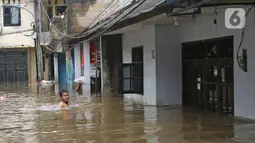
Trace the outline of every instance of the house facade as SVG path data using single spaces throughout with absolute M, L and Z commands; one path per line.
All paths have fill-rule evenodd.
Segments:
M 50 1 L 50 3 L 44 2 L 44 7 L 48 9 L 44 14 L 44 22 L 47 21 L 47 15 L 50 16 L 52 12 L 51 20 L 58 16 L 53 13 L 58 13 L 57 8 L 66 6 L 63 11 L 59 12 L 64 15 L 64 20 L 60 22 L 57 19 L 52 27 L 48 24 L 43 24 L 47 32 L 47 25 L 49 25 L 48 32 L 51 38 L 50 42 L 46 42 L 46 47 L 50 49 L 56 55 L 52 56 L 55 62 L 54 69 L 54 75 L 55 81 L 61 86 L 56 88 L 56 92 L 62 89 L 68 88 L 73 86 L 71 82 L 69 83 L 72 85 L 66 84 L 68 83 L 65 77 L 66 77 L 70 74 L 72 74 L 70 81 L 74 81 L 72 80 L 76 77 L 84 76 L 87 77 L 87 83 L 96 82 L 95 76 L 98 71 L 98 65 L 100 65 L 99 59 L 100 55 L 100 49 L 95 46 L 100 44 L 99 40 L 95 41 L 85 42 L 81 42 L 73 44 L 68 44 L 64 42 L 70 39 L 79 39 L 80 33 L 85 34 L 83 30 L 87 28 L 97 27 L 99 21 L 109 17 L 112 14 L 126 6 L 130 4 L 131 0 L 129 1 L 115 0 L 113 1 L 110 0 L 106 1 L 84 1 L 70 2 L 60 1 L 56 3 L 56 1 Z M 71 54 L 70 58 L 72 62 L 66 59 L 67 52 Z M 91 89 L 90 84 L 86 84 L 88 93 L 90 93 Z M 58 23 L 62 25 L 65 23 L 63 28 L 59 28 Z M 75 72 L 68 72 L 74 69 L 75 69 Z M 54 29 L 58 27 L 58 30 Z M 71 67 L 66 65 L 72 65 Z M 90 55 L 86 56 L 83 55 Z
M 0 3 L 1 4 L 0 11 L 0 45 L 1 65 L 0 63 L 1 71 L 1 82 L 4 87 L 9 84 L 16 83 L 19 85 L 22 83 L 29 84 L 35 84 L 36 80 L 36 73 L 35 46 L 33 29 L 33 25 L 35 20 L 34 3 L 26 3 L 26 1 L 19 0 L 17 1 L 8 1 L 2 0 Z
M 119 72 L 120 88 L 125 100 L 131 100 L 145 105 L 164 106 L 171 106 L 178 107 L 182 106 L 195 107 L 212 111 L 214 113 L 231 114 L 240 117 L 255 119 L 253 112 L 254 107 L 253 100 L 253 66 L 252 49 L 253 41 L 251 37 L 253 37 L 254 21 L 254 16 L 252 2 L 231 3 L 214 1 L 210 3 L 204 3 L 191 7 L 184 10 L 182 4 L 177 7 L 173 6 L 167 1 L 162 1 L 147 1 L 138 7 L 134 13 L 131 12 L 127 17 L 117 22 L 112 31 L 108 32 L 99 39 L 108 36 L 121 35 L 121 43 L 118 47 L 122 50 L 122 54 L 118 55 L 121 59 L 121 66 L 118 66 Z M 228 29 L 225 24 L 225 10 L 228 8 L 243 8 L 246 13 L 246 25 L 244 29 Z M 102 70 L 105 71 L 110 67 L 103 64 Z M 105 88 L 104 83 L 106 78 L 102 78 L 103 82 L 103 89 Z M 105 77 L 105 72 L 102 72 L 100 77 Z M 104 43 L 101 46 L 104 54 Z M 108 77 L 112 78 L 112 73 Z
M 124 97 L 147 105 L 168 106 L 192 106 L 228 114 L 232 114 L 239 117 L 245 117 L 255 119 L 253 112 L 253 89 L 254 82 L 252 77 L 253 65 L 252 50 L 253 41 L 251 37 L 253 37 L 252 29 L 255 28 L 253 25 L 254 17 L 254 13 L 248 13 L 246 19 L 245 36 L 242 38 L 242 30 L 230 29 L 225 27 L 224 12 L 226 8 L 233 7 L 244 8 L 246 13 L 252 6 L 235 5 L 237 6 L 221 6 L 217 7 L 217 15 L 215 15 L 215 8 L 202 8 L 202 13 L 193 17 L 189 15 L 178 17 L 178 25 L 175 25 L 176 20 L 167 16 L 167 14 L 163 14 L 129 26 L 113 33 L 122 33 L 123 64 L 128 63 L 130 64 L 134 62 L 133 54 L 135 54 L 136 48 L 141 48 L 144 53 L 140 55 L 143 60 L 143 79 L 141 83 L 143 91 L 136 92 L 133 86 L 138 84 L 129 80 L 125 86 L 125 80 L 123 83 L 127 91 L 124 91 Z M 239 65 L 239 58 L 243 58 L 239 49 L 243 49 L 247 50 L 247 72 L 243 70 Z M 135 78 L 129 75 L 132 72 L 128 72 L 126 77 Z M 244 42 L 240 45 L 241 39 Z M 213 53 L 218 56 L 213 57 Z

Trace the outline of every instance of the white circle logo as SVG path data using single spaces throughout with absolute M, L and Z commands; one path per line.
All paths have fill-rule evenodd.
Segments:
M 229 8 L 225 10 L 225 24 L 226 28 L 231 29 L 241 29 L 245 27 L 245 10 L 242 8 Z

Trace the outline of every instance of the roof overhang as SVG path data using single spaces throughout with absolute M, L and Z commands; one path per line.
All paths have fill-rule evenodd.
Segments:
M 229 5 L 251 5 L 255 4 L 255 0 L 212 0 L 212 1 L 204 5 L 205 6 L 214 6 Z
M 100 35 L 101 36 L 99 33 L 106 28 L 110 28 L 103 33 L 105 33 L 119 29 L 139 22 L 155 16 L 159 15 L 163 13 L 167 13 L 171 8 L 181 8 L 173 13 L 172 12 L 173 16 L 175 14 L 181 13 L 198 7 L 210 7 L 214 6 L 233 5 L 251 5 L 255 4 L 255 0 L 158 0 L 160 2 L 157 4 L 142 10 L 136 10 L 132 13 L 116 23 L 116 24 L 111 25 L 111 26 L 103 24 L 104 25 L 97 25 L 97 28 L 94 28 L 92 32 L 91 29 L 88 29 L 91 33 L 81 38 L 79 38 L 73 39 L 68 42 L 69 45 L 74 45 L 72 44 L 78 43 L 82 41 L 87 40 L 91 37 L 96 35 Z M 137 8 L 138 9 L 144 5 L 142 5 Z M 133 13 L 136 12 L 135 14 Z

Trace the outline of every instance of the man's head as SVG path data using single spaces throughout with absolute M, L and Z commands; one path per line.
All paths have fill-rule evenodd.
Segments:
M 60 95 L 59 93 L 61 99 L 63 102 L 68 103 L 69 99 L 69 95 L 68 92 L 69 91 L 64 90 L 60 91 Z

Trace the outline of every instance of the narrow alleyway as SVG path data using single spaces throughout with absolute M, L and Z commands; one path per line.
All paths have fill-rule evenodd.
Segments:
M 222 117 L 213 115 L 210 113 L 204 113 L 191 109 L 175 109 L 164 107 L 159 108 L 151 106 L 146 106 L 132 105 L 131 103 L 123 102 L 122 98 L 112 97 L 87 97 L 80 95 L 73 94 L 71 97 L 72 104 L 75 105 L 71 109 L 63 111 L 54 110 L 58 100 L 58 96 L 55 96 L 52 91 L 46 90 L 40 90 L 40 94 L 33 93 L 36 89 L 32 90 L 27 88 L 22 88 L 22 91 L 14 90 L 5 93 L 1 93 L 1 96 L 6 95 L 6 101 L 0 101 L 0 142 L 38 143 L 42 142 L 49 143 L 56 143 L 58 142 L 69 143 L 129 143 L 133 142 L 140 143 L 218 143 L 247 143 L 255 141 L 254 134 L 255 122 L 249 121 L 234 120 L 232 117 Z

